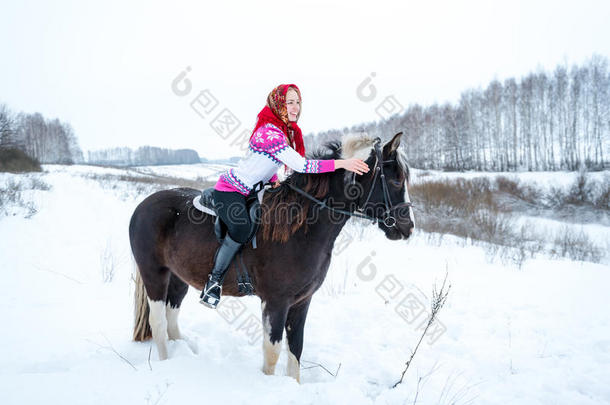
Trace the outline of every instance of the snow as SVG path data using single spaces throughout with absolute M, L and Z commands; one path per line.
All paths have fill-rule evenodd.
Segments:
M 138 343 L 131 341 L 133 305 L 132 261 L 127 231 L 130 214 L 142 198 L 124 183 L 112 188 L 88 177 L 88 173 L 121 174 L 128 170 L 85 166 L 44 166 L 45 173 L 35 175 L 51 185 L 51 190 L 32 190 L 23 194 L 39 211 L 27 220 L 18 214 L 0 217 L 0 255 L 4 270 L 0 302 L 2 325 L 0 340 L 0 404 L 135 404 L 178 404 L 183 402 L 294 404 L 376 404 L 413 403 L 416 395 L 418 404 L 476 403 L 481 404 L 610 404 L 610 314 L 607 287 L 610 283 L 610 265 L 538 257 L 527 261 L 521 268 L 489 259 L 482 248 L 465 244 L 457 238 L 444 237 L 441 244 L 418 231 L 410 241 L 389 242 L 376 227 L 349 223 L 341 234 L 327 279 L 312 301 L 306 326 L 300 385 L 284 373 L 287 355 L 282 352 L 275 376 L 263 375 L 261 341 L 239 327 L 250 317 L 260 318 L 260 301 L 256 296 L 239 299 L 246 311 L 231 323 L 198 303 L 198 291 L 191 289 L 184 302 L 179 321 L 181 330 L 192 342 L 170 341 L 168 361 L 158 361 L 155 347 L 150 342 Z M 414 319 L 400 305 L 409 302 L 428 306 L 433 285 L 440 287 L 446 274 L 451 285 L 448 302 L 440 312 L 434 335 L 425 337 L 401 385 L 392 390 L 420 336 L 425 313 Z M 216 175 L 220 168 L 196 165 L 146 169 L 159 174 L 192 178 Z M 610 239 L 609 227 L 589 224 L 582 228 L 600 241 Z M 530 217 L 522 219 L 537 226 L 562 227 L 559 222 Z M 27 175 L 0 174 L 0 185 L 9 180 L 27 182 Z M 543 174 L 540 181 L 562 183 L 561 175 Z M 114 264 L 113 280 L 104 283 L 109 265 Z M 322 365 L 336 377 L 315 364 Z
M 550 236 L 568 232 L 585 235 L 597 246 L 603 247 L 606 251 L 610 251 L 610 240 L 608 230 L 608 226 L 597 224 L 568 223 L 553 219 L 541 217 L 535 217 L 524 215 L 516 219 L 515 225 L 529 229 L 534 229 L 537 234 Z
M 576 172 L 488 172 L 468 171 L 464 172 L 446 172 L 435 170 L 410 169 L 414 181 L 430 181 L 434 180 L 462 178 L 469 179 L 480 177 L 485 177 L 493 179 L 499 176 L 503 176 L 514 180 L 518 180 L 523 184 L 532 185 L 546 193 L 553 187 L 555 187 L 565 191 L 574 184 L 580 174 Z M 610 179 L 610 173 L 607 171 L 593 171 L 587 173 L 588 178 L 595 183 L 601 183 L 606 179 Z
M 203 164 L 179 165 L 153 166 L 143 166 L 133 168 L 142 173 L 148 173 L 167 176 L 187 178 L 187 179 L 194 180 L 200 177 L 210 181 L 216 181 L 221 173 L 231 166 L 218 164 Z

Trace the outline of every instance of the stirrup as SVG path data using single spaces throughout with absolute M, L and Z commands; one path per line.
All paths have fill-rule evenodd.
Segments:
M 217 306 L 220 301 L 220 297 L 222 294 L 222 286 L 218 282 L 214 282 L 210 287 L 205 286 L 200 297 L 201 298 L 199 302 L 204 305 L 212 309 L 216 309 Z M 214 288 L 219 288 L 219 298 L 213 297 L 208 292 Z
M 207 295 L 202 298 L 201 297 L 200 303 L 207 307 L 215 310 L 220 300 L 215 298 L 208 295 Z
M 246 281 L 244 282 L 238 282 L 238 291 L 239 293 L 243 293 L 247 295 L 253 295 L 254 293 L 254 288 L 250 281 Z

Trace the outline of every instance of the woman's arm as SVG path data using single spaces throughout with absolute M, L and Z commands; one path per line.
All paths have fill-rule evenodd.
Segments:
M 335 160 L 335 169 L 341 168 L 357 173 L 359 176 L 369 171 L 369 167 L 365 162 L 360 159 L 354 158 L 349 159 L 343 159 Z
M 360 174 L 368 172 L 368 165 L 360 159 L 317 160 L 313 159 L 306 159 L 293 149 L 287 142 L 284 134 L 280 131 L 271 127 L 261 127 L 261 132 L 260 136 L 255 137 L 255 141 L 251 143 L 251 147 L 254 151 L 263 153 L 275 160 L 281 162 L 295 171 L 303 173 L 319 173 L 330 172 L 335 170 L 341 168 Z
M 335 170 L 335 160 L 323 160 L 307 159 L 302 156 L 286 143 L 284 147 L 275 154 L 275 158 L 295 171 L 303 173 L 318 173 L 331 172 Z

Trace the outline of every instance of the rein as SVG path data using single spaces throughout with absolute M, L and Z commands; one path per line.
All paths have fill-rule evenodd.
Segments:
M 373 222 L 382 222 L 382 220 L 365 214 L 362 214 L 340 209 L 329 206 L 327 203 L 316 198 L 299 188 L 291 184 L 287 183 L 288 186 L 295 191 L 314 202 L 323 208 L 326 208 L 333 212 L 339 213 L 344 215 L 353 216 L 360 218 L 371 220 Z
M 336 208 L 330 206 L 324 201 L 318 199 L 301 189 L 289 183 L 285 183 L 292 189 L 322 207 L 334 212 L 349 216 L 370 220 L 374 223 L 382 223 L 389 228 L 390 227 L 396 226 L 396 218 L 390 214 L 390 210 L 395 207 L 404 207 L 402 206 L 412 207 L 412 202 L 405 202 L 393 205 L 390 197 L 388 188 L 383 169 L 383 164 L 393 162 L 390 160 L 382 161 L 382 152 L 380 148 L 381 138 L 376 138 L 374 146 L 376 157 L 375 165 L 373 170 L 374 174 L 368 194 L 364 204 L 360 207 L 359 203 L 356 210 L 360 212 L 353 212 Z M 383 190 L 384 202 L 385 210 L 383 219 L 367 215 L 362 212 L 369 202 L 378 177 L 380 177 Z M 352 180 L 355 182 L 355 172 Z

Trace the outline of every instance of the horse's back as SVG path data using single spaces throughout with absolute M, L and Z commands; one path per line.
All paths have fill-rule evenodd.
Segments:
M 198 195 L 201 191 L 191 188 L 173 188 L 175 189 L 164 190 L 156 192 L 148 196 L 137 206 L 132 215 L 129 226 L 129 234 L 132 251 L 136 260 L 146 252 L 148 255 L 153 247 L 151 244 L 157 245 L 159 241 L 164 240 L 181 215 L 188 216 L 190 210 L 194 209 L 192 205 L 193 198 Z

